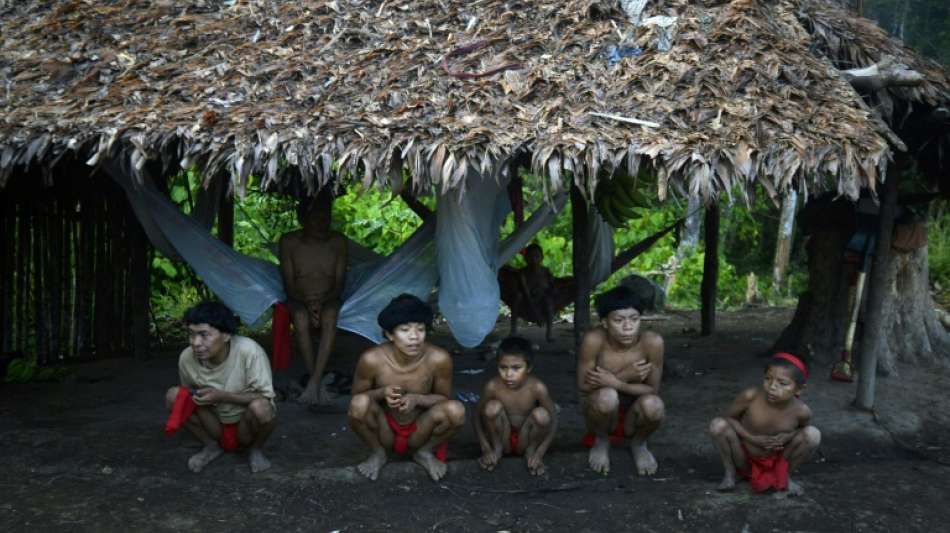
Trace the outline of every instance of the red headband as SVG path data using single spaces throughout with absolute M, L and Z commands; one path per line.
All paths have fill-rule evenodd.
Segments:
M 808 380 L 809 375 L 804 363 L 797 357 L 791 354 L 783 352 L 779 352 L 773 355 L 772 359 L 777 359 L 784 360 L 790 363 L 798 369 L 803 375 Z

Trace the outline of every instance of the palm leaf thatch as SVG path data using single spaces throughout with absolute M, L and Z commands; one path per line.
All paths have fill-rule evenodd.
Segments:
M 138 169 L 149 159 L 215 174 L 227 171 L 239 190 L 252 172 L 263 177 L 264 187 L 296 179 L 314 191 L 342 172 L 369 185 L 395 183 L 406 168 L 416 188 L 461 186 L 470 170 L 497 172 L 515 155 L 526 154 L 550 191 L 561 189 L 572 179 L 589 193 L 603 177 L 619 169 L 635 174 L 642 160 L 657 170 L 661 198 L 672 188 L 710 198 L 722 191 L 746 190 L 757 183 L 774 195 L 792 186 L 830 188 L 854 198 L 862 186 L 873 188 L 891 153 L 867 107 L 826 57 L 816 53 L 813 39 L 800 20 L 818 0 L 703 2 L 680 0 L 650 0 L 640 20 L 657 15 L 676 17 L 667 34 L 662 24 L 633 24 L 616 2 L 584 0 L 522 2 L 495 0 L 274 1 L 260 0 L 57 0 L 12 2 L 0 11 L 0 78 L 0 187 L 17 165 L 53 166 L 68 152 L 95 164 L 106 158 L 127 158 Z M 610 65 L 607 50 L 643 50 Z

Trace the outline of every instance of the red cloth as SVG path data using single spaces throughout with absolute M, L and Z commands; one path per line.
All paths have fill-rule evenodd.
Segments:
M 510 453 L 515 455 L 519 455 L 518 449 L 519 439 L 520 441 L 519 429 L 511 426 L 509 439 L 510 447 Z
M 178 431 L 178 430 L 193 413 L 197 408 L 197 404 L 193 401 L 191 391 L 185 387 L 179 387 L 175 400 L 165 426 L 165 434 L 171 435 Z
M 763 492 L 769 489 L 784 491 L 788 489 L 788 476 L 789 464 L 782 451 L 778 451 L 766 456 L 754 457 L 748 451 L 744 443 L 740 443 L 749 465 L 748 470 L 741 470 L 737 467 L 737 474 L 748 481 L 754 492 Z
M 279 302 L 274 305 L 274 309 L 272 319 L 272 336 L 273 340 L 271 365 L 273 370 L 283 370 L 290 367 L 291 349 L 291 336 L 290 327 L 291 323 L 289 309 L 286 304 Z
M 615 445 L 621 443 L 625 437 L 624 427 L 627 409 L 619 408 L 618 411 L 618 418 L 613 432 L 609 436 L 610 444 Z M 588 448 L 592 448 L 596 439 L 596 435 L 589 432 L 582 437 L 582 445 Z
M 222 424 L 222 429 L 219 438 L 219 446 L 226 451 L 234 451 L 240 448 L 240 444 L 238 434 L 238 423 L 232 423 L 230 424 Z
M 409 449 L 408 441 L 410 436 L 418 429 L 415 421 L 405 425 L 399 423 L 390 412 L 386 412 L 385 416 L 388 424 L 395 436 L 393 444 L 393 452 L 399 455 L 405 455 Z M 446 462 L 447 449 L 448 443 L 444 442 L 436 446 L 435 451 L 435 455 L 438 460 L 444 463 Z
M 180 387 L 165 426 L 165 434 L 171 435 L 178 431 L 199 406 L 194 402 L 192 393 L 190 389 L 184 386 Z M 238 435 L 238 423 L 222 424 L 222 430 L 219 439 L 219 446 L 226 451 L 232 451 L 236 450 L 240 447 Z

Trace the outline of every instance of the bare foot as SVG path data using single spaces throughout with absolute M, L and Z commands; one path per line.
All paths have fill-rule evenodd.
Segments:
M 608 438 L 597 436 L 594 444 L 589 453 L 589 465 L 592 470 L 598 473 L 605 475 L 609 473 L 610 464 L 609 453 L 609 448 L 610 444 Z
M 489 471 L 493 471 L 497 465 L 499 461 L 500 455 L 497 450 L 490 451 L 483 454 L 481 458 L 479 458 L 478 462 L 482 469 Z
M 220 456 L 223 452 L 222 448 L 216 443 L 208 444 L 199 452 L 190 457 L 188 461 L 188 468 L 193 472 L 197 473 L 202 471 L 207 465 Z
M 639 475 L 652 475 L 656 473 L 658 465 L 656 460 L 652 453 L 648 450 L 646 442 L 643 442 L 638 445 L 634 444 L 631 445 L 632 452 Z
M 323 385 L 310 381 L 298 397 L 297 402 L 304 405 L 328 405 L 335 396 L 328 392 Z
M 804 495 L 805 491 L 802 485 L 796 482 L 789 478 L 787 490 L 790 497 L 796 497 Z
M 734 472 L 726 472 L 721 482 L 716 489 L 719 491 L 726 492 L 734 490 L 736 486 L 736 481 Z
M 248 459 L 250 467 L 252 473 L 256 473 L 264 471 L 271 467 L 271 462 L 267 459 L 259 448 L 251 448 L 249 451 Z
M 541 457 L 535 457 L 535 449 L 529 448 L 525 450 L 526 463 L 528 470 L 531 475 L 538 476 L 544 475 L 546 472 L 546 468 Z
M 387 455 L 385 449 L 380 448 L 372 453 L 368 459 L 357 466 L 359 472 L 370 480 L 375 481 L 378 477 L 380 471 L 387 461 Z
M 424 449 L 419 449 L 413 456 L 413 460 L 425 469 L 433 481 L 437 481 L 444 477 L 447 471 L 447 465 L 441 462 L 435 457 L 431 451 Z

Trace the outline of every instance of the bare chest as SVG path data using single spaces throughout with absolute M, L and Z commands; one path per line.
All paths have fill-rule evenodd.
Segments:
M 337 250 L 329 240 L 324 242 L 299 240 L 290 253 L 298 277 L 304 277 L 325 276 L 333 274 L 335 269 Z
M 772 435 L 795 430 L 798 425 L 798 418 L 793 407 L 778 408 L 770 404 L 763 398 L 759 397 L 754 400 L 746 411 L 741 421 L 744 427 L 755 435 Z
M 405 393 L 428 394 L 432 392 L 434 384 L 434 373 L 424 361 L 408 369 L 394 367 L 390 365 L 383 367 L 377 375 L 376 380 L 376 387 L 382 387 L 395 386 L 401 388 Z
M 613 373 L 618 373 L 622 370 L 641 361 L 647 360 L 641 349 L 635 347 L 624 351 L 612 350 L 606 346 L 599 356 L 597 365 Z

